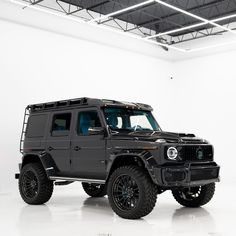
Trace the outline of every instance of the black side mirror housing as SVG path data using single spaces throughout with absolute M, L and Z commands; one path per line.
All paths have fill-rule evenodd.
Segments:
M 90 127 L 88 130 L 89 135 L 104 135 L 105 131 L 103 127 Z

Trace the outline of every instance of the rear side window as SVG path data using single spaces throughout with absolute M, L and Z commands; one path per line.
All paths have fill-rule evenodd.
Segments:
M 44 135 L 47 119 L 47 114 L 39 114 L 37 115 L 33 115 L 29 117 L 27 128 L 26 135 L 26 137 L 30 138 L 43 137 Z
M 52 128 L 52 132 L 55 131 L 69 131 L 70 129 L 71 117 L 71 113 L 64 113 L 62 114 L 58 114 L 54 115 L 53 120 Z

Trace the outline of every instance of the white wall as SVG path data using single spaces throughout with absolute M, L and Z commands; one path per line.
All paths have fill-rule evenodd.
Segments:
M 121 49 L 102 45 L 40 30 L 4 21 L 0 21 L 0 76 L 1 80 L 0 93 L 1 120 L 0 125 L 1 137 L 0 148 L 1 152 L 0 159 L 0 191 L 7 191 L 15 188 L 14 174 L 17 169 L 17 163 L 20 162 L 19 141 L 22 123 L 24 108 L 28 104 L 61 99 L 80 97 L 84 96 L 115 99 L 150 103 L 155 107 L 162 116 L 159 123 L 166 124 L 170 121 L 163 119 L 168 110 L 166 106 L 170 100 L 165 96 L 168 92 L 167 87 L 171 73 L 170 63 L 166 61 L 147 56 Z
M 205 138 L 211 141 L 215 148 L 215 156 L 217 163 L 218 161 L 222 168 L 221 176 L 223 180 L 232 180 L 236 181 L 235 169 L 236 159 L 235 151 L 236 117 L 236 74 L 235 65 L 236 51 L 232 51 L 227 53 L 215 54 L 210 56 L 177 62 L 173 63 L 174 77 L 171 89 L 173 93 L 172 97 L 174 110 L 173 114 L 176 118 L 168 123 L 168 129 L 172 130 L 193 131 L 200 136 Z

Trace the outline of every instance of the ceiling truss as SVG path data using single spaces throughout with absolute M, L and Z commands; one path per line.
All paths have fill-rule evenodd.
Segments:
M 218 37 L 225 33 L 228 33 L 236 36 L 236 0 L 154 0 L 62 0 L 10 0 L 10 1 L 22 6 L 23 9 L 32 8 L 76 21 L 100 27 L 104 27 L 137 39 L 142 40 L 159 45 L 166 49 L 170 48 L 176 50 L 183 52 L 188 52 L 201 49 L 199 48 L 192 49 L 183 47 L 184 42 L 211 36 Z M 208 47 L 213 47 L 216 45 L 211 45 Z

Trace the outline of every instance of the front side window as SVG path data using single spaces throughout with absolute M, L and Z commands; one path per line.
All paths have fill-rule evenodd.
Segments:
M 64 134 L 66 130 L 68 133 L 70 129 L 71 117 L 71 113 L 64 113 L 62 114 L 58 114 L 54 115 L 53 119 L 52 128 L 52 135 L 53 133 L 57 133 L 64 132 Z
M 83 111 L 85 112 L 80 112 L 78 116 L 77 130 L 77 134 L 80 135 L 89 135 L 89 129 L 91 128 L 98 127 L 102 127 L 101 124 L 97 111 Z
M 106 120 L 107 124 L 111 130 L 117 131 L 120 132 L 131 132 L 135 131 L 146 132 L 160 131 L 160 129 L 156 121 L 152 115 L 151 111 L 146 111 L 130 109 L 126 108 L 106 108 L 104 109 L 104 113 Z

